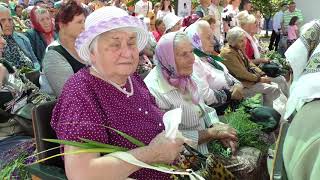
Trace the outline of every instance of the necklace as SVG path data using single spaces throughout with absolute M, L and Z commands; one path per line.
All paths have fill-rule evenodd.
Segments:
M 134 91 L 132 81 L 130 76 L 129 75 L 128 80 L 130 85 L 130 89 L 131 91 L 129 92 L 125 89 L 127 88 L 120 88 L 122 87 L 110 80 L 104 79 L 104 80 L 113 86 L 121 92 L 128 96 L 129 97 L 133 95 Z
M 123 93 L 128 97 L 132 96 L 134 94 L 134 90 L 132 81 L 130 76 L 129 75 L 128 79 L 130 85 L 130 89 L 131 91 L 129 92 L 125 89 L 127 88 L 123 88 L 117 84 L 110 80 L 103 78 L 102 74 L 98 71 L 97 70 L 95 67 L 91 66 L 94 71 L 96 71 L 101 78 L 108 83 L 113 86 L 118 90 Z

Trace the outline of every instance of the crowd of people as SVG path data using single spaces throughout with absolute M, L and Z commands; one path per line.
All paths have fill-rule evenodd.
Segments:
M 261 93 L 263 105 L 272 108 L 281 115 L 281 120 L 285 121 L 296 111 L 293 127 L 289 132 L 285 157 L 289 178 L 293 180 L 302 180 L 305 174 L 310 174 L 308 180 L 319 176 L 319 161 L 310 160 L 312 156 L 318 157 L 319 132 L 308 131 L 318 144 L 308 144 L 312 149 L 304 161 L 298 158 L 299 153 L 288 149 L 293 149 L 296 134 L 303 118 L 301 113 L 307 115 L 316 123 L 314 113 L 319 105 L 314 99 L 318 98 L 317 86 L 308 79 L 303 82 L 302 78 L 315 78 L 318 71 L 318 47 L 320 39 L 320 22 L 316 21 L 308 25 L 299 34 L 299 28 L 303 19 L 301 12 L 295 8 L 295 3 L 283 4 L 273 20 L 273 28 L 269 49 L 264 49 L 256 36 L 261 30 L 261 13 L 254 9 L 249 1 L 242 2 L 243 8 L 239 9 L 241 0 L 231 0 L 225 4 L 219 0 L 200 0 L 199 5 L 187 13 L 176 14 L 172 0 L 162 0 L 155 4 L 147 0 L 140 0 L 129 6 L 130 2 L 115 0 L 104 2 L 96 0 L 91 2 L 76 0 L 63 1 L 36 0 L 32 1 L 25 0 L 20 2 L 7 1 L 0 4 L 0 78 L 1 92 L 11 93 L 11 98 L 2 99 L 8 94 L 1 94 L 1 111 L 13 114 L 24 105 L 21 100 L 25 90 L 13 83 L 27 72 L 38 73 L 37 77 L 31 80 L 38 92 L 45 94 L 47 99 L 57 99 L 51 121 L 51 125 L 58 139 L 81 142 L 81 138 L 96 141 L 129 149 L 129 153 L 137 159 L 148 164 L 159 163 L 170 164 L 176 162 L 187 143 L 202 154 L 210 154 L 209 143 L 213 141 L 220 142 L 226 147 L 231 149 L 234 160 L 227 162 L 239 167 L 231 169 L 225 164 L 222 176 L 231 174 L 240 179 L 267 179 L 265 162 L 258 161 L 267 157 L 258 149 L 251 147 L 238 147 L 238 139 L 237 130 L 223 122 L 224 111 L 231 105 Z M 129 177 L 137 179 L 170 179 L 170 175 L 159 171 L 144 169 L 121 160 L 111 155 L 102 156 L 98 153 L 84 153 L 64 156 L 65 170 L 67 177 L 72 179 L 125 179 Z M 281 75 L 270 77 L 260 68 L 273 61 L 263 56 L 268 50 L 283 51 L 288 48 L 286 56 L 293 70 L 293 83 Z M 179 130 L 183 135 L 170 140 L 164 133 L 165 125 L 162 118 L 166 112 L 178 108 L 182 109 L 181 120 Z M 122 136 L 104 126 L 110 127 L 134 137 L 147 146 L 137 147 Z M 19 133 L 7 131 L 1 133 L 3 141 Z M 72 152 L 80 148 L 65 144 L 61 151 Z M 2 147 L 0 141 L 0 148 L 4 152 L 19 142 L 12 143 L 9 147 Z M 296 53 L 293 49 L 301 51 L 301 59 L 295 58 Z M 307 159 L 313 167 L 308 169 L 298 168 L 307 166 Z M 286 39 L 285 47 L 281 47 L 280 39 Z M 302 105 L 310 101 L 311 109 Z M 311 88 L 306 94 L 302 93 L 305 88 Z M 271 136 L 278 134 L 272 131 Z M 300 164 L 293 167 L 292 163 Z M 310 137 L 304 134 L 304 139 Z

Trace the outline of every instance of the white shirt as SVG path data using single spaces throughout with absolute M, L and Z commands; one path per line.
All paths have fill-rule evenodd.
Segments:
M 175 14 L 174 10 L 172 8 L 171 11 L 165 11 L 159 10 L 157 13 L 156 18 L 159 19 L 163 19 L 163 17 L 170 13 Z
M 223 11 L 222 16 L 222 18 L 225 18 L 226 16 L 230 16 L 232 20 L 230 23 L 230 26 L 233 27 L 238 26 L 239 22 L 238 24 L 237 19 L 236 17 L 239 12 L 239 11 L 238 7 L 237 9 L 234 9 L 232 5 L 230 4 L 228 5 L 227 5 Z
M 178 89 L 170 85 L 163 77 L 158 67 L 154 67 L 150 72 L 144 80 L 144 81 L 152 95 L 155 97 L 158 107 L 163 110 L 166 111 L 181 107 L 183 111 L 182 114 L 181 124 L 179 125 L 179 129 L 185 137 L 189 138 L 195 142 L 198 142 L 199 138 L 198 131 L 203 130 L 212 125 L 219 122 L 215 109 L 208 106 L 204 103 L 202 99 L 200 100 L 199 104 L 194 104 L 191 99 L 191 97 L 186 96 L 180 93 Z M 197 149 L 204 154 L 208 153 L 207 145 L 206 143 L 198 145 Z
M 149 1 L 143 2 L 145 1 L 142 0 L 138 1 L 135 5 L 135 12 L 138 16 L 139 15 L 147 16 L 148 12 L 152 11 L 152 3 Z
M 284 13 L 283 11 L 279 11 L 274 15 L 273 20 L 273 30 L 276 32 L 280 31 L 278 30 L 281 29 L 281 25 L 283 21 L 283 17 Z

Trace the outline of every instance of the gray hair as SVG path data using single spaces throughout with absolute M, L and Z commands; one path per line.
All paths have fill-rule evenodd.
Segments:
M 246 11 L 242 11 L 236 16 L 238 21 L 241 27 L 242 26 L 243 26 L 247 24 L 251 24 L 256 22 L 256 19 L 254 15 L 250 14 Z
M 245 34 L 244 35 L 244 30 L 239 27 L 235 27 L 231 29 L 230 29 L 227 34 L 227 38 L 226 36 L 229 45 L 234 47 L 235 46 L 241 41 L 244 36 Z
M 203 20 L 198 20 L 200 21 L 196 21 L 194 24 L 197 32 L 200 33 L 201 32 L 203 28 L 210 28 L 210 25 L 207 21 Z
M 187 35 L 185 34 L 187 33 L 181 32 L 177 32 L 174 38 L 174 40 L 173 44 L 175 48 L 177 45 L 178 44 L 181 42 L 186 41 L 190 42 L 190 41 Z

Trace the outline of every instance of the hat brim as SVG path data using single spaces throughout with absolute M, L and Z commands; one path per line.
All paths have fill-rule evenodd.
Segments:
M 89 47 L 93 40 L 98 36 L 106 32 L 113 30 L 124 28 L 128 28 L 133 31 L 131 32 L 136 32 L 137 34 L 137 43 L 138 49 L 139 51 L 143 50 L 146 45 L 148 41 L 149 35 L 146 25 L 140 20 L 132 16 L 125 16 L 121 17 L 113 18 L 107 21 L 103 21 L 99 22 L 95 25 L 90 27 L 79 35 L 75 43 L 76 49 L 81 59 L 85 61 L 90 62 L 90 52 Z

